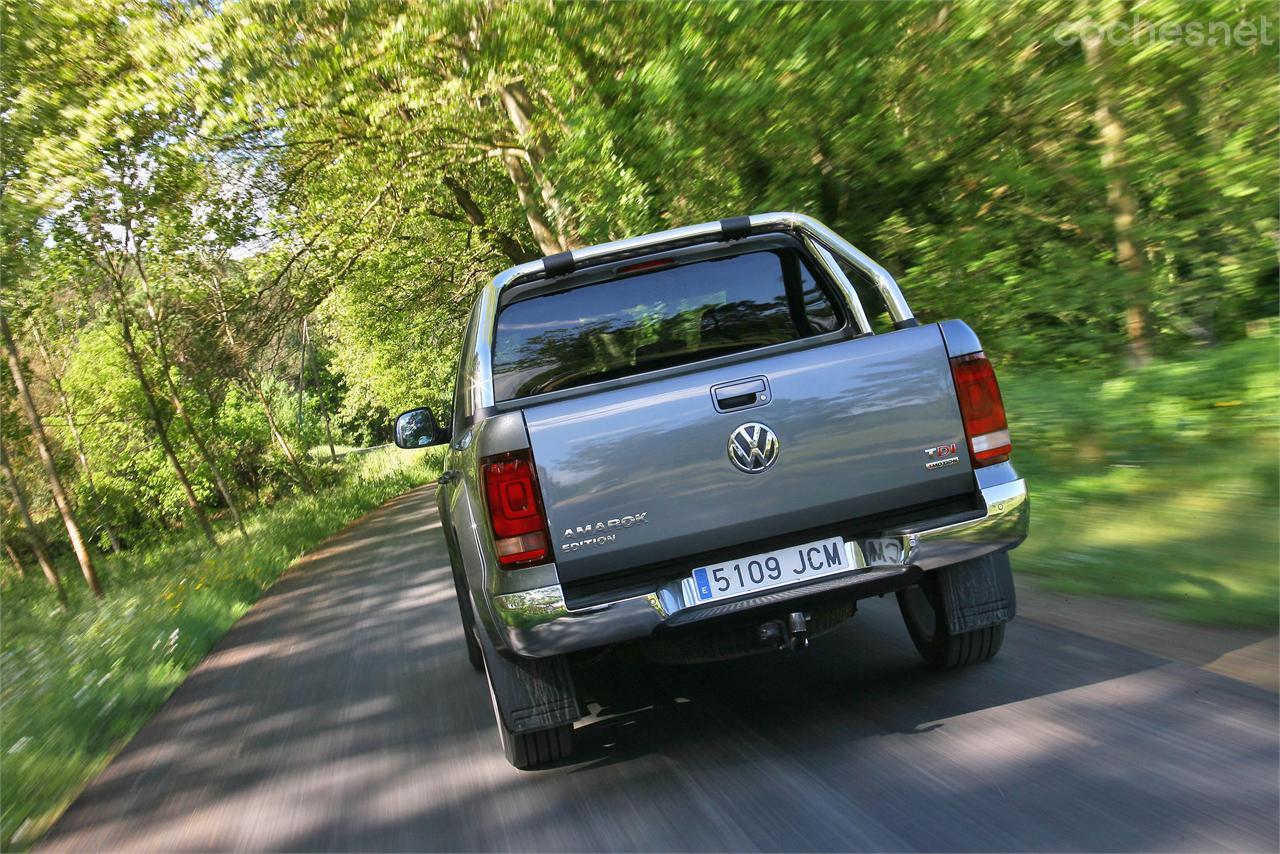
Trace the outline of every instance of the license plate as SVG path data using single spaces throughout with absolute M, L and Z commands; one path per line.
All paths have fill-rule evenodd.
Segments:
M 842 538 L 837 537 L 794 546 L 695 569 L 690 579 L 692 603 L 702 603 L 736 597 L 745 593 L 768 589 L 852 569 L 857 565 L 851 557 Z

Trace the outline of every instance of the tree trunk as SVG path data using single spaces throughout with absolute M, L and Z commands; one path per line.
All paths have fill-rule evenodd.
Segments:
M 4 446 L 0 442 L 0 468 L 27 534 L 29 544 L 46 579 L 53 589 L 62 608 L 67 609 L 67 597 L 56 569 L 51 560 L 44 540 L 31 518 L 28 507 L 19 482 L 10 464 Z M 12 557 L 12 550 L 6 545 Z
M 1112 218 L 1116 259 L 1126 281 L 1125 323 L 1129 362 L 1134 368 L 1146 364 L 1151 358 L 1150 324 L 1145 262 L 1135 227 L 1138 204 L 1128 178 L 1128 166 L 1126 158 L 1126 130 L 1112 91 L 1112 82 L 1103 53 L 1102 28 L 1092 27 L 1081 38 L 1086 65 L 1091 71 L 1096 96 L 1095 121 L 1099 136 L 1101 166 L 1107 189 L 1107 205 Z
M 559 239 L 548 222 L 534 193 L 534 187 L 527 168 L 519 152 L 504 148 L 502 156 L 505 169 L 517 192 L 518 197 L 533 235 L 543 255 L 552 255 L 563 251 Z
M 327 405 L 322 392 L 318 367 L 315 356 L 315 349 L 314 345 L 311 349 L 311 365 L 318 404 L 325 432 L 326 440 L 332 462 L 336 464 L 338 461 L 332 435 L 330 418 Z
M 560 252 L 585 246 L 581 239 L 576 219 L 569 207 L 561 201 L 556 187 L 547 174 L 545 169 L 548 153 L 545 141 L 535 130 L 532 120 L 534 106 L 523 81 L 517 80 L 499 87 L 500 99 L 514 128 L 522 139 L 528 157 L 529 171 L 538 185 L 545 210 L 557 229 L 557 241 Z
M 135 260 L 143 288 L 146 307 L 156 344 L 156 354 L 159 358 L 169 397 L 176 413 L 182 421 L 210 472 L 221 497 L 242 537 L 249 538 L 237 506 L 228 487 L 216 459 L 198 432 L 181 399 L 177 385 L 170 370 L 171 361 L 167 345 L 146 275 L 143 269 L 140 250 Z
M 303 441 L 305 390 L 308 336 L 308 328 L 306 316 L 301 319 L 300 332 L 300 359 L 298 381 L 297 419 L 297 430 L 301 441 Z
M 9 542 L 5 541 L 3 545 L 7 557 L 21 579 L 26 577 L 26 568 L 20 557 Z
M 817 174 L 818 196 L 817 201 L 821 219 L 824 223 L 839 223 L 841 219 L 841 205 L 844 193 L 843 183 L 838 180 L 835 166 L 832 162 L 828 144 L 825 139 L 818 139 L 812 161 Z
M 246 377 L 246 381 L 255 393 L 263 407 L 273 438 L 278 444 L 296 475 L 301 485 L 310 491 L 313 487 L 311 482 L 297 457 L 279 428 L 272 408 L 268 399 L 258 383 L 251 377 Z
M 239 511 L 215 457 L 196 429 L 180 398 L 175 385 L 170 378 L 168 383 L 170 400 L 174 408 L 186 427 L 202 458 L 209 467 L 211 475 L 222 499 L 242 537 L 248 540 L 248 534 Z
M 330 419 L 326 408 L 321 409 L 328 448 L 330 452 L 332 462 L 337 463 L 338 460 L 331 430 Z
M 486 216 L 467 189 L 451 176 L 445 175 L 441 180 L 451 192 L 469 222 L 491 238 L 498 246 L 506 257 L 514 263 L 521 263 L 537 258 L 536 254 L 530 252 L 523 247 L 510 235 L 490 227 Z
M 132 322 L 124 302 L 124 296 L 117 285 L 114 293 L 117 315 L 121 328 L 121 336 L 127 358 L 139 383 L 161 447 L 183 490 L 186 502 L 205 537 L 213 547 L 218 548 L 217 540 L 209 521 L 195 494 L 185 469 L 177 455 L 167 433 L 167 426 L 161 412 L 155 392 L 146 374 L 141 355 L 138 351 L 132 334 Z
M 32 322 L 31 329 L 37 346 L 49 372 L 51 386 L 58 397 L 62 411 L 75 447 L 77 458 L 93 501 L 98 510 L 99 517 L 114 552 L 119 554 L 123 549 L 119 536 L 110 522 L 106 505 L 97 488 L 82 437 L 74 417 L 74 410 L 61 382 L 61 372 L 55 368 L 51 354 L 45 343 L 38 324 Z
M 0 339 L 6 352 L 9 368 L 17 388 L 19 399 L 48 478 L 51 494 L 62 518 L 85 580 L 96 596 L 102 597 L 102 590 L 92 560 L 57 470 L 55 461 L 50 450 L 40 417 L 23 373 L 16 344 L 3 314 L 0 314 Z

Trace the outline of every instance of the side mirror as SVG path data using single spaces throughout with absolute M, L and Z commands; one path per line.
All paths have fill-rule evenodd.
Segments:
M 404 412 L 397 417 L 395 425 L 395 444 L 402 449 L 415 449 L 440 444 L 448 438 L 441 435 L 437 421 L 428 408 L 416 408 Z

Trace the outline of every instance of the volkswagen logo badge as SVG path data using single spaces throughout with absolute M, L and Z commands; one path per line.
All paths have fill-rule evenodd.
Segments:
M 741 425 L 731 433 L 728 443 L 728 456 L 734 466 L 744 473 L 761 473 L 772 467 L 777 460 L 780 448 L 778 438 L 769 427 L 760 423 L 752 422 Z

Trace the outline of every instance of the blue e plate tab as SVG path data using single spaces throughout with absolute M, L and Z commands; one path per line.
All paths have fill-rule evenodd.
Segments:
M 712 598 L 712 593 L 709 584 L 707 573 L 705 568 L 699 568 L 694 571 L 693 575 L 700 601 Z

